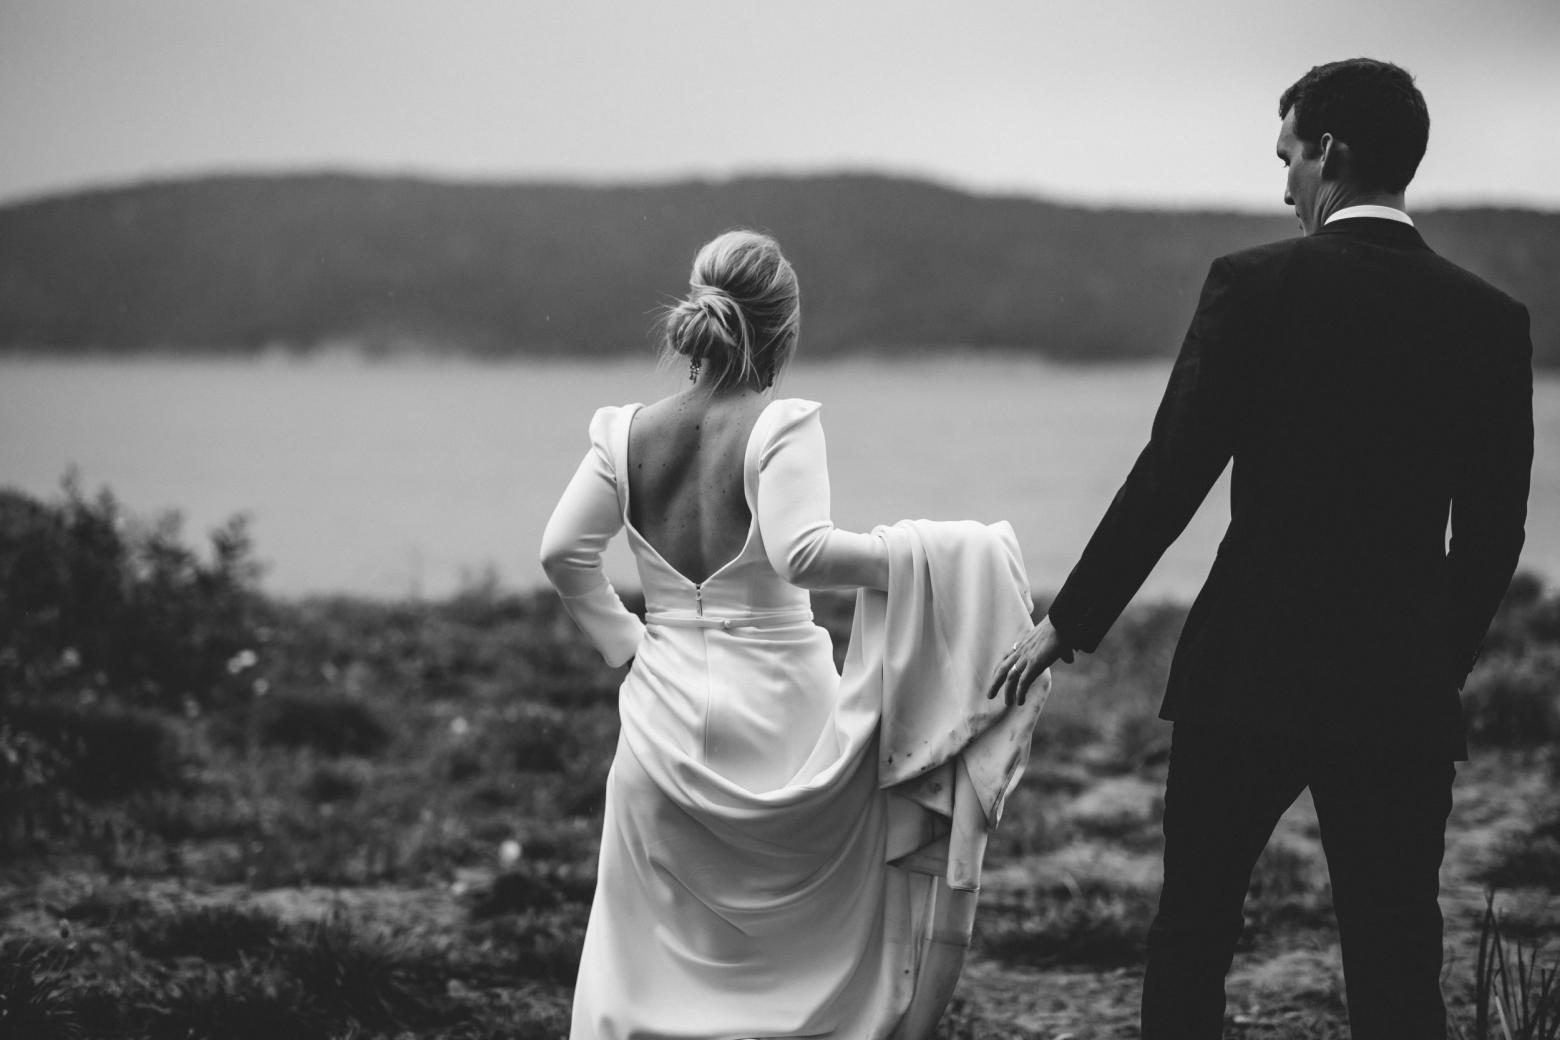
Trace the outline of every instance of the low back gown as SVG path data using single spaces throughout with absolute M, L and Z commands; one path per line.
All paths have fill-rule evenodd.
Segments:
M 590 426 L 591 447 L 556 508 L 543 540 L 543 564 L 572 615 L 610 664 L 633 662 L 620 690 L 621 731 L 607 787 L 596 893 L 585 938 L 574 1002 L 571 1040 L 738 1040 L 779 1037 L 891 1037 L 912 995 L 918 937 L 927 915 L 927 879 L 885 865 L 886 805 L 878 786 L 876 713 L 841 703 L 830 638 L 812 619 L 808 588 L 886 587 L 889 562 L 883 537 L 838 530 L 831 524 L 825 443 L 817 403 L 784 398 L 767 404 L 750 432 L 744 457 L 743 488 L 752 519 L 741 551 L 699 583 L 669 565 L 629 521 L 629 429 L 639 405 L 598 410 Z M 647 604 L 644 623 L 625 608 L 602 572 L 601 553 L 610 539 L 626 529 Z

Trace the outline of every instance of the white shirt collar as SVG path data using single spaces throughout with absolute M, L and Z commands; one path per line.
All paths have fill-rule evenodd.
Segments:
M 1358 218 L 1375 218 L 1391 220 L 1414 226 L 1414 222 L 1407 213 L 1395 208 L 1378 205 L 1357 205 L 1341 209 L 1333 213 L 1324 221 L 1324 225 L 1343 219 Z

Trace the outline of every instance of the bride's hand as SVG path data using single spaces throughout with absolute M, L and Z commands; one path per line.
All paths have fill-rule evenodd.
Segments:
M 988 699 L 995 698 L 999 692 L 1004 693 L 1007 705 L 1024 704 L 1030 687 L 1046 669 L 1059 660 L 1071 663 L 1074 654 L 1063 642 L 1047 616 L 1026 636 L 1016 642 L 997 664 L 987 695 Z

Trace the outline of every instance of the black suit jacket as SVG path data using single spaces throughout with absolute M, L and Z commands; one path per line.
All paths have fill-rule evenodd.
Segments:
M 1093 650 L 1232 458 L 1231 523 L 1178 643 L 1160 716 L 1271 730 L 1296 728 L 1338 739 L 1466 755 L 1459 689 L 1514 571 L 1523 541 L 1533 444 L 1531 346 L 1525 307 L 1431 251 L 1414 228 L 1391 220 L 1357 217 L 1328 224 L 1313 235 L 1238 252 L 1214 261 L 1145 448 L 1048 612 L 1062 639 L 1076 649 Z

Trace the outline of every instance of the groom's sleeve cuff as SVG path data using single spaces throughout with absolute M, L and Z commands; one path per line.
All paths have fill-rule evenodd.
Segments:
M 1078 631 L 1067 617 L 1058 618 L 1054 612 L 1048 612 L 1047 616 L 1065 648 L 1071 652 L 1093 652 L 1095 646 L 1084 646 L 1078 635 Z

